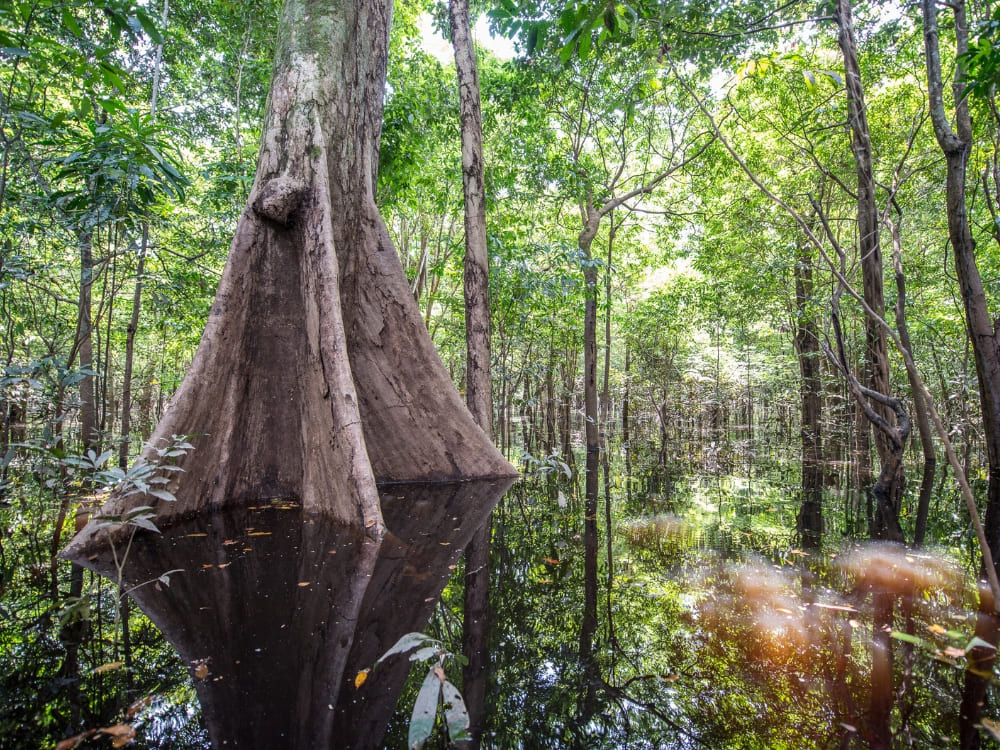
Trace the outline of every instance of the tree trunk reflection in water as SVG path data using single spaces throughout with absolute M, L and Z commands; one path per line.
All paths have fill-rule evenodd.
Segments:
M 981 732 L 979 727 L 987 697 L 987 689 L 992 681 L 997 652 L 995 648 L 1000 640 L 1000 618 L 994 613 L 993 598 L 986 586 L 981 584 L 979 609 L 976 622 L 975 635 L 994 648 L 988 648 L 984 645 L 976 645 L 967 652 L 968 667 L 965 673 L 959 720 L 960 734 L 960 747 L 964 750 L 978 750 L 981 746 Z
M 384 486 L 380 499 L 389 532 L 380 543 L 320 515 L 303 514 L 297 502 L 280 501 L 205 515 L 166 528 L 161 536 L 142 532 L 131 545 L 122 573 L 134 599 L 191 668 L 213 745 L 252 748 L 379 748 L 410 665 L 405 656 L 385 661 L 359 689 L 353 684 L 356 673 L 371 666 L 402 634 L 423 629 L 460 553 L 510 482 Z M 108 577 L 118 577 L 112 550 L 81 549 L 79 561 Z M 169 587 L 161 587 L 157 579 L 171 570 Z

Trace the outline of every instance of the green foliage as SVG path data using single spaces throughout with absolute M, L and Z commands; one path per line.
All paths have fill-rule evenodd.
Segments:
M 445 650 L 441 642 L 420 633 L 406 633 L 376 661 L 373 670 L 388 658 L 409 653 L 409 661 L 423 663 L 429 666 L 414 703 L 409 723 L 408 746 L 411 750 L 421 750 L 433 732 L 439 715 L 444 719 L 447 735 L 452 743 L 469 739 L 469 715 L 461 695 L 457 688 L 445 678 L 444 664 L 450 660 L 464 663 L 464 657 L 454 655 Z

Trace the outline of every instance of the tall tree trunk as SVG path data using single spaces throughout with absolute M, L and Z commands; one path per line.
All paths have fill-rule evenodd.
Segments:
M 953 89 L 955 106 L 953 130 L 944 106 L 936 3 L 931 0 L 922 0 L 930 112 L 936 138 L 946 159 L 946 208 L 949 236 L 978 378 L 983 425 L 989 472 L 984 529 L 993 560 L 1000 561 L 1000 348 L 977 263 L 975 243 L 969 222 L 966 204 L 966 170 L 972 143 L 972 124 L 967 102 L 962 96 L 964 68 L 960 63 L 956 68 Z M 955 17 L 956 53 L 960 55 L 968 50 L 968 26 L 964 0 L 956 0 L 949 4 Z
M 283 10 L 256 178 L 238 227 L 201 345 L 172 405 L 158 426 L 144 458 L 156 461 L 155 445 L 178 435 L 192 435 L 195 448 L 178 461 L 184 471 L 173 474 L 169 489 L 178 499 L 151 503 L 149 497 L 113 495 L 103 511 L 114 516 L 135 505 L 153 504 L 161 523 L 205 507 L 251 504 L 263 498 L 296 498 L 308 512 L 321 512 L 380 537 L 384 529 L 376 481 L 422 481 L 517 475 L 472 419 L 434 349 L 374 200 L 391 7 L 390 1 L 286 0 Z M 82 545 L 97 532 L 92 526 L 77 541 Z
M 466 403 L 475 421 L 487 436 L 491 436 L 493 407 L 490 368 L 489 256 L 487 247 L 486 210 L 480 94 L 476 56 L 471 34 L 471 24 L 468 0 L 449 0 L 449 20 L 458 80 L 461 127 L 465 239 L 464 284 L 467 357 L 466 362 Z M 488 649 L 490 614 L 489 610 L 491 515 L 465 548 L 465 574 L 463 640 L 463 654 L 467 660 L 463 670 L 463 690 L 470 717 L 470 747 L 479 747 L 486 715 L 485 697 L 488 679 L 489 655 Z
M 822 389 L 819 328 L 813 303 L 813 259 L 809 245 L 803 244 L 797 246 L 793 272 L 795 283 L 796 312 L 795 345 L 801 375 L 800 394 L 801 405 L 800 436 L 802 467 L 801 489 L 802 493 L 801 504 L 797 520 L 797 527 L 804 547 L 815 549 L 821 547 L 823 518 L 822 501 L 824 478 L 822 447 Z
M 907 369 L 913 399 L 914 415 L 918 428 L 924 462 L 918 500 L 914 531 L 914 546 L 922 546 L 925 538 L 937 459 L 934 445 L 931 425 L 923 390 L 915 380 L 911 371 Z M 898 223 L 887 217 L 887 226 L 890 231 L 893 247 L 893 264 L 897 295 L 895 310 L 896 325 L 901 344 L 913 359 L 913 350 L 906 317 L 906 294 L 905 277 L 902 265 L 902 246 Z
M 884 319 L 883 263 L 879 235 L 879 212 L 876 205 L 870 129 L 868 124 L 864 94 L 858 61 L 856 39 L 852 20 L 850 0 L 837 0 L 834 17 L 838 27 L 838 41 L 845 63 L 848 117 L 851 134 L 851 146 L 856 166 L 857 182 L 858 249 L 861 263 L 864 300 L 872 311 Z M 889 397 L 889 365 L 886 332 L 876 320 L 866 315 L 865 322 L 866 346 L 866 364 L 869 369 L 867 387 Z M 876 506 L 873 536 L 877 538 L 891 538 L 897 526 L 905 480 L 902 463 L 895 468 L 888 487 L 888 504 Z M 872 426 L 877 451 L 884 468 L 893 449 L 885 432 Z M 893 411 L 876 402 L 873 406 L 876 413 L 892 425 Z
M 136 279 L 133 293 L 132 308 L 129 323 L 126 331 L 125 354 L 122 387 L 121 420 L 121 444 L 119 450 L 119 467 L 123 470 L 127 468 L 130 445 L 132 394 L 132 382 L 134 366 L 134 355 L 135 339 L 140 317 L 144 273 L 149 240 L 149 219 L 143 221 L 140 245 L 136 268 Z M 151 118 L 157 115 L 158 93 L 163 51 L 163 43 L 156 46 L 154 62 L 150 111 Z M 169 0 L 164 0 L 160 26 L 166 30 L 169 12 Z M 237 96 L 237 136 L 239 133 L 239 105 Z

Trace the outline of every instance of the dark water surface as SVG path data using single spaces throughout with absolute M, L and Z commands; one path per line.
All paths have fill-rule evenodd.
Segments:
M 917 550 L 855 542 L 848 533 L 859 508 L 847 493 L 829 492 L 824 501 L 826 533 L 821 550 L 802 550 L 794 528 L 799 498 L 793 472 L 755 468 L 733 474 L 667 475 L 660 471 L 611 470 L 597 513 L 595 559 L 579 485 L 556 470 L 517 483 L 493 510 L 488 683 L 483 748 L 965 748 L 994 746 L 1000 720 L 994 684 L 995 619 L 980 614 L 966 535 L 944 536 L 945 547 Z M 359 688 L 354 680 L 404 633 L 425 630 L 456 654 L 462 652 L 462 549 L 505 487 L 473 484 L 387 487 L 382 497 L 390 534 L 379 548 L 357 535 L 302 514 L 296 503 L 277 501 L 227 514 L 215 514 L 135 539 L 122 570 L 135 599 L 180 655 L 200 702 L 203 730 L 197 733 L 197 705 L 177 704 L 174 714 L 188 717 L 182 734 L 175 723 L 144 718 L 163 698 L 122 719 L 137 726 L 134 747 L 207 747 L 210 734 L 217 747 L 307 748 L 406 748 L 409 715 L 426 669 L 414 669 L 404 656 L 379 665 Z M 119 566 L 106 554 L 86 563 L 114 579 Z M 137 674 L 136 693 L 155 692 L 156 676 Z M 448 747 L 440 725 L 427 747 Z M 459 669 L 448 678 L 460 685 Z

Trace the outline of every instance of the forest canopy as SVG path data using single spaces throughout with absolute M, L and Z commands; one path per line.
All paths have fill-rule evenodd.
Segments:
M 1000 554 L 1000 112 L 995 104 L 1000 55 L 1000 8 L 991 3 L 808 2 L 623 2 L 505 0 L 473 5 L 478 32 L 508 39 L 516 54 L 507 60 L 478 47 L 486 200 L 492 442 L 525 475 L 567 478 L 586 502 L 581 518 L 596 518 L 599 456 L 643 456 L 657 467 L 732 468 L 757 437 L 796 456 L 794 532 L 803 548 L 822 549 L 825 529 L 911 544 L 947 544 L 991 575 Z M 278 0 L 140 2 L 133 0 L 11 0 L 0 5 L 0 590 L 19 603 L 0 617 L 44 632 L 53 671 L 80 669 L 65 655 L 80 645 L 89 605 L 82 572 L 57 554 L 113 488 L 143 499 L 141 508 L 173 503 L 177 469 L 198 451 L 198 435 L 168 430 L 149 443 L 195 355 L 268 139 L 266 118 L 281 9 Z M 379 121 L 370 146 L 371 201 L 406 277 L 391 292 L 410 307 L 457 391 L 467 392 L 460 97 L 453 64 L 429 52 L 428 27 L 447 28 L 444 3 L 404 0 L 393 8 Z M 80 718 L 80 695 L 67 687 L 42 722 L 52 736 Z M 372 481 L 399 478 L 390 458 L 375 457 Z M 422 373 L 438 367 L 429 344 L 409 366 Z M 349 274 L 342 295 L 355 302 L 366 286 Z M 427 410 L 423 423 L 452 413 L 454 398 Z M 156 522 L 146 510 L 119 522 L 147 528 Z M 824 492 L 853 488 L 834 509 Z M 368 393 L 372 364 L 351 384 Z M 398 431 L 388 421 L 376 426 L 390 443 Z

